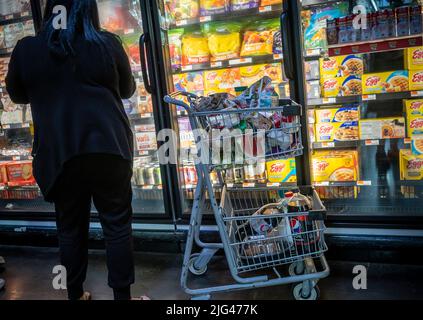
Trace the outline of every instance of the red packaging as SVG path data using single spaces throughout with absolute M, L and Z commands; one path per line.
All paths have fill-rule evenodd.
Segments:
M 1 186 L 6 184 L 8 180 L 7 175 L 7 163 L 0 163 L 0 186 Z
M 11 162 L 6 164 L 7 171 L 8 185 L 13 187 L 14 186 L 27 186 L 36 184 L 35 179 L 32 172 L 32 161 L 22 161 L 20 162 Z

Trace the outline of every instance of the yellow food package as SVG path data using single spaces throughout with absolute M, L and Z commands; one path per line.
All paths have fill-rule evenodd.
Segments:
M 277 84 L 281 83 L 283 81 L 282 72 L 282 67 L 281 63 L 274 63 L 272 64 L 263 64 L 240 67 L 241 83 L 242 86 L 249 86 L 256 82 L 265 76 L 271 77 L 272 83 Z
M 423 136 L 423 115 L 407 115 L 407 136 L 411 138 L 415 136 L 419 135 Z
M 407 99 L 405 100 L 404 101 L 404 111 L 407 115 L 419 115 L 423 116 L 423 99 Z
M 339 60 L 335 57 L 330 57 L 326 58 L 320 58 L 319 60 L 320 74 L 321 78 L 333 78 L 337 76 L 339 71 Z
M 319 58 L 320 74 L 322 78 L 333 78 L 338 76 L 342 77 L 346 77 L 352 75 L 359 77 L 363 74 L 364 65 L 363 63 L 363 59 L 361 55 L 347 55 L 345 56 L 340 56 L 323 58 Z
M 261 1 L 260 5 L 262 6 L 266 6 L 271 5 L 278 4 L 282 3 L 282 0 L 261 0 Z
M 211 56 L 212 61 L 218 61 L 231 59 L 240 57 L 239 56 L 240 49 L 241 45 L 241 34 L 240 36 L 241 24 L 234 22 L 211 22 L 203 25 L 203 31 L 207 36 L 208 40 L 208 44 Z
M 215 93 L 226 92 L 235 95 L 235 87 L 241 86 L 240 72 L 239 68 L 233 68 L 229 69 L 224 69 L 208 71 L 204 71 L 204 77 L 205 95 L 209 95 Z
M 363 74 L 362 79 L 363 94 L 374 94 L 392 92 L 400 92 L 409 90 L 409 75 L 407 70 L 398 71 L 377 73 Z
M 414 47 L 405 49 L 404 55 L 405 61 L 404 65 L 406 69 L 411 70 L 423 70 L 423 46 L 418 46 L 420 47 Z
M 210 55 L 207 38 L 199 31 L 189 33 L 185 34 L 182 38 L 182 64 L 185 65 L 197 64 L 208 63 L 210 60 Z
M 296 171 L 296 167 L 295 158 L 289 158 L 291 159 L 286 159 L 271 161 L 266 162 L 267 177 L 269 182 L 272 183 L 293 182 L 297 182 Z
M 409 89 L 410 91 L 419 90 L 423 90 L 423 69 L 421 70 L 410 70 L 409 73 Z
M 338 122 L 353 121 L 359 121 L 359 108 L 357 105 L 349 106 L 333 108 L 323 109 L 315 109 L 315 115 L 316 123 Z
M 413 155 L 411 150 L 405 149 L 400 149 L 400 159 L 399 163 L 400 167 L 400 180 L 423 180 L 423 155 Z
M 316 142 L 344 141 L 350 141 L 359 139 L 359 132 L 358 121 L 351 121 L 347 122 L 343 122 L 321 123 L 316 123 L 315 127 L 316 127 L 315 131 L 316 137 Z
M 412 154 L 417 155 L 423 155 L 423 135 L 419 135 L 421 136 L 414 136 L 411 141 L 411 146 Z
M 226 13 L 229 9 L 230 0 L 200 0 L 200 16 L 205 16 L 217 14 L 221 14 Z
M 404 138 L 405 136 L 405 121 L 404 117 L 387 117 L 389 118 L 364 119 L 359 121 L 360 139 L 363 140 L 381 139 Z
M 323 97 L 330 97 L 345 96 L 360 95 L 362 92 L 362 83 L 361 78 L 354 76 L 348 76 L 346 77 L 339 77 L 323 79 L 321 81 L 321 86 Z
M 332 181 L 356 181 L 358 178 L 358 154 L 356 150 L 344 150 L 342 151 L 316 151 L 312 156 L 312 167 L 313 181 L 315 182 Z
M 275 33 L 277 32 L 280 24 L 278 19 L 273 19 L 269 20 L 259 21 L 252 24 L 244 33 L 242 45 L 241 50 L 241 56 L 253 56 L 271 54 L 273 53 L 273 42 Z

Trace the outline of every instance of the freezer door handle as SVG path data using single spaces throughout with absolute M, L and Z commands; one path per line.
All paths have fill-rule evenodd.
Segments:
M 282 37 L 283 57 L 283 61 L 286 77 L 291 80 L 295 79 L 294 78 L 294 71 L 293 60 L 291 44 L 293 40 L 291 35 L 292 35 L 291 31 L 290 20 L 288 14 L 288 9 L 289 1 L 283 1 L 283 11 L 280 17 L 282 32 Z
M 148 34 L 145 33 L 140 36 L 139 43 L 140 57 L 141 71 L 144 84 L 146 91 L 150 94 L 152 94 L 152 87 L 151 85 L 147 67 L 147 60 L 146 55 L 148 54 L 147 47 L 147 46 L 149 42 L 149 38 Z

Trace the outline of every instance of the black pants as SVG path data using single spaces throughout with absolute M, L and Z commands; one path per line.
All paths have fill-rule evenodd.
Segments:
M 83 286 L 86 276 L 88 261 L 88 237 L 91 203 L 92 199 L 98 212 L 104 235 L 106 247 L 109 286 L 114 289 L 115 299 L 121 298 L 125 299 L 130 297 L 130 286 L 134 281 L 134 270 L 132 232 L 132 209 L 131 205 L 132 197 L 131 181 L 132 173 L 132 163 L 118 156 L 99 154 L 90 154 L 76 157 L 66 163 L 62 173 L 55 186 L 55 204 L 61 263 L 67 269 L 67 286 L 69 299 L 79 299 L 83 293 Z

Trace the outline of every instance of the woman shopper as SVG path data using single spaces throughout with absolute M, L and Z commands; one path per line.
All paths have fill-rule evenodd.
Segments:
M 37 36 L 24 38 L 17 44 L 11 58 L 6 82 L 8 94 L 15 103 L 31 105 L 34 126 L 33 165 L 34 176 L 46 200 L 55 203 L 61 263 L 67 269 L 67 287 L 69 299 L 90 299 L 90 294 L 83 290 L 88 264 L 88 240 L 89 220 L 92 200 L 98 212 L 105 237 L 108 272 L 108 284 L 113 289 L 115 300 L 131 299 L 130 286 L 134 281 L 134 266 L 131 222 L 132 216 L 131 202 L 132 198 L 131 184 L 133 151 L 133 135 L 121 100 L 132 96 L 136 88 L 128 59 L 120 41 L 116 36 L 100 29 L 98 10 L 96 0 L 48 0 L 46 7 L 42 31 Z M 64 20 L 60 16 L 64 11 L 67 16 L 67 24 L 63 27 Z

